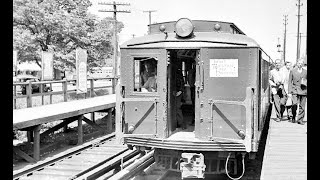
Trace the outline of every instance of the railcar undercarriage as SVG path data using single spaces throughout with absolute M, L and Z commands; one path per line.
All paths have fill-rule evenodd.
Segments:
M 187 151 L 156 149 L 154 155 L 156 163 L 162 166 L 171 171 L 180 172 L 182 179 L 187 178 L 203 178 L 207 175 L 220 174 L 227 174 L 231 178 L 236 178 L 242 176 L 244 172 L 244 160 L 245 152 L 234 152 L 230 153 L 226 152 L 216 152 L 218 151 L 210 152 Z

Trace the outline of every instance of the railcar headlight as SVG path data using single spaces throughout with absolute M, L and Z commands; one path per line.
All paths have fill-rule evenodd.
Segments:
M 135 130 L 133 129 L 135 129 L 133 125 L 130 125 L 128 129 L 128 132 L 131 133 Z
M 182 18 L 178 20 L 175 25 L 175 31 L 177 35 L 177 36 L 182 37 L 187 37 L 191 35 L 193 33 L 194 27 L 191 20 L 187 18 Z

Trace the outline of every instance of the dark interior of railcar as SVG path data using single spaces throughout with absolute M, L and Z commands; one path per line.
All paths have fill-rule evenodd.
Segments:
M 170 63 L 168 67 L 167 85 L 168 87 L 168 117 L 171 132 L 184 131 L 193 132 L 195 127 L 194 123 L 195 113 L 194 108 L 195 94 L 195 90 L 194 85 L 196 77 L 195 69 L 196 67 L 196 57 L 197 49 L 180 49 L 178 50 L 169 50 L 170 56 Z M 179 119 L 183 119 L 183 123 L 179 122 Z M 179 90 L 182 90 L 182 94 L 180 94 Z M 194 94 L 193 96 L 191 91 L 193 90 Z

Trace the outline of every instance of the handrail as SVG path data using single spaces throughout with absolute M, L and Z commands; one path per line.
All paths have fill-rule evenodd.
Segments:
M 59 80 L 47 81 L 31 82 L 33 84 L 42 84 L 57 83 L 61 83 L 67 81 L 67 82 L 76 81 L 76 79 L 69 79 L 65 80 Z M 87 78 L 87 80 L 98 80 L 109 79 L 113 80 L 111 79 L 118 79 L 116 78 L 110 77 L 107 77 L 103 78 Z M 13 85 L 26 85 L 30 83 L 27 82 L 13 82 Z
M 16 109 L 17 107 L 17 99 L 26 98 L 27 100 L 27 107 L 32 107 L 32 97 L 36 97 L 41 96 L 41 102 L 43 106 L 44 104 L 44 96 L 50 96 L 50 104 L 52 104 L 52 95 L 63 95 L 63 101 L 66 102 L 67 100 L 67 95 L 68 93 L 72 93 L 78 91 L 75 89 L 69 89 L 69 91 L 67 87 L 70 82 L 75 82 L 78 80 L 74 79 L 66 79 L 62 80 L 45 81 L 35 82 L 14 82 L 13 85 L 13 95 L 14 107 L 12 108 Z M 92 77 L 86 79 L 89 81 L 89 87 L 87 87 L 87 93 L 83 93 L 85 94 L 85 98 L 93 96 L 94 92 L 95 89 L 112 88 L 113 91 L 115 87 L 112 85 L 116 84 L 112 82 L 119 78 L 110 77 L 96 78 L 90 78 Z M 52 84 L 57 84 L 59 83 L 63 84 L 62 85 L 62 90 L 51 92 L 53 91 L 45 92 L 43 90 L 43 85 L 46 84 L 51 84 L 48 86 L 52 89 Z M 95 87 L 94 86 L 94 81 L 97 80 L 108 80 L 108 79 L 112 80 L 111 85 L 106 85 Z M 23 94 L 17 94 L 17 86 L 25 86 L 26 88 L 26 94 L 22 95 Z M 40 91 L 41 92 L 32 94 L 32 88 L 30 88 L 34 85 L 40 85 Z

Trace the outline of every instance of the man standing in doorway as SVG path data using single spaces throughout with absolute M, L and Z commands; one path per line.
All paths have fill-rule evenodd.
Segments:
M 287 100 L 287 96 L 285 92 L 284 87 L 285 76 L 282 70 L 281 69 L 281 61 L 282 60 L 278 59 L 276 60 L 275 61 L 275 67 L 274 69 L 270 71 L 269 82 L 271 89 L 274 102 L 274 106 L 276 111 L 277 118 L 276 119 L 277 122 L 280 122 L 283 117 L 283 114 L 285 110 L 285 105 Z
M 297 68 L 293 69 L 290 73 L 289 78 L 289 87 L 288 85 L 289 92 L 289 96 L 292 96 L 293 105 L 292 108 L 293 118 L 293 122 L 295 122 L 297 108 L 297 104 L 299 104 L 299 113 L 297 119 L 297 123 L 303 125 L 305 125 L 304 124 L 303 120 L 305 115 L 305 107 L 307 95 L 307 70 L 306 70 L 302 68 L 303 64 L 303 60 L 299 59 L 297 63 Z
M 176 91 L 174 92 L 175 100 L 177 111 L 176 116 L 177 120 L 178 128 L 186 129 L 186 123 L 184 121 L 182 110 L 181 108 L 182 104 L 181 100 L 182 100 L 184 89 L 184 81 L 182 73 L 182 71 L 179 67 L 175 72 L 177 73 L 175 74 L 176 80 Z
M 191 95 L 192 107 L 192 120 L 191 125 L 194 125 L 195 123 L 195 79 L 196 71 L 195 66 L 196 68 L 196 63 L 197 62 L 193 61 L 191 67 L 188 72 L 188 81 L 190 88 Z

